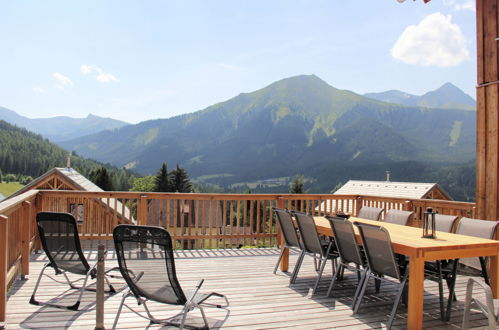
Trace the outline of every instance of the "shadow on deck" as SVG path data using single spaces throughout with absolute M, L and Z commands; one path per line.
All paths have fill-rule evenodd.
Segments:
M 193 288 L 199 279 L 204 278 L 203 291 L 214 291 L 226 294 L 230 301 L 229 310 L 206 308 L 206 313 L 212 327 L 228 329 L 233 328 L 258 329 L 283 328 L 319 329 L 328 328 L 346 328 L 364 329 L 385 327 L 395 293 L 395 287 L 383 284 L 380 294 L 374 294 L 374 287 L 369 287 L 358 315 L 352 315 L 350 307 L 357 283 L 356 275 L 347 271 L 343 281 L 337 281 L 331 298 L 325 297 L 331 278 L 331 271 L 326 271 L 316 296 L 311 294 L 316 275 L 311 258 L 306 258 L 295 285 L 289 286 L 289 274 L 278 271 L 276 275 L 272 274 L 279 250 L 275 249 L 241 249 L 231 250 L 176 251 L 177 274 L 184 290 Z M 95 328 L 95 293 L 86 291 L 79 311 L 74 312 L 47 307 L 33 306 L 28 303 L 37 277 L 46 260 L 44 253 L 33 255 L 30 262 L 31 276 L 26 280 L 18 280 L 9 291 L 7 310 L 7 328 L 48 328 L 52 329 L 73 328 Z M 440 316 L 437 283 L 430 281 L 425 282 L 424 328 L 443 329 L 459 329 L 462 320 L 467 277 L 459 276 L 456 291 L 458 301 L 454 304 L 451 322 L 440 321 Z M 72 303 L 76 297 L 75 290 L 68 290 L 64 281 L 58 283 L 48 280 L 43 280 L 37 295 L 40 300 L 54 299 L 58 303 Z M 153 325 L 125 308 L 117 325 L 121 329 L 162 328 L 158 325 Z M 111 329 L 122 294 L 105 297 L 105 327 Z M 177 307 L 150 303 L 151 312 L 161 317 L 168 317 L 181 309 Z M 406 329 L 406 305 L 400 304 L 393 329 Z M 487 322 L 483 314 L 471 312 L 471 327 L 487 326 Z M 106 259 L 106 268 L 117 266 L 116 255 L 110 251 Z M 200 315 L 197 310 L 188 318 L 190 323 L 201 323 Z M 86 250 L 89 260 L 96 261 L 96 251 Z M 297 256 L 292 254 L 289 265 L 293 266 Z M 136 306 L 134 299 L 129 299 L 129 304 Z

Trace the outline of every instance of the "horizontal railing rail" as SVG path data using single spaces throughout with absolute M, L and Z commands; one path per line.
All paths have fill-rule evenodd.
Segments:
M 410 210 L 416 213 L 411 225 L 419 227 L 424 212 L 428 206 L 441 213 L 471 217 L 475 217 L 475 204 L 462 202 L 381 197 L 377 196 L 319 194 L 213 194 L 134 192 L 85 192 L 81 191 L 33 190 L 0 203 L 0 322 L 5 321 L 5 310 L 8 284 L 18 275 L 29 275 L 29 255 L 34 246 L 39 247 L 35 219 L 36 213 L 42 211 L 71 212 L 77 220 L 80 237 L 85 248 L 95 248 L 102 243 L 109 248 L 112 243 L 112 229 L 119 224 L 127 224 L 160 226 L 167 229 L 173 237 L 177 249 L 210 249 L 252 247 L 272 247 L 280 244 L 279 230 L 272 208 L 277 207 L 309 213 L 315 216 L 332 214 L 339 211 L 356 216 L 362 206 L 382 207 L 386 210 L 393 209 Z

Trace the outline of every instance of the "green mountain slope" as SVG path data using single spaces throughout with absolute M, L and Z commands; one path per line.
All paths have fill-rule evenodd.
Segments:
M 54 142 L 72 139 L 82 136 L 96 133 L 105 130 L 109 130 L 126 126 L 128 123 L 114 119 L 101 117 L 90 114 L 85 118 L 75 118 L 63 116 L 59 116 L 50 118 L 37 118 L 33 119 L 22 116 L 13 111 L 6 108 L 0 107 L 0 120 L 4 120 L 11 124 L 28 129 L 30 131 L 40 134 Z
M 452 109 L 475 110 L 476 108 L 476 103 L 474 99 L 462 91 L 457 87 L 450 83 L 446 83 L 436 90 L 425 93 L 424 95 L 418 96 L 396 90 L 392 90 L 378 93 L 368 93 L 363 96 L 385 102 L 412 106 L 416 106 L 436 108 Z
M 204 175 L 220 175 L 225 182 L 236 182 L 258 178 L 282 177 L 304 172 L 308 169 L 337 163 L 357 165 L 414 160 L 444 162 L 464 162 L 474 158 L 475 134 L 475 112 L 460 110 L 448 110 L 389 104 L 364 97 L 349 91 L 337 90 L 314 75 L 293 77 L 279 81 L 255 92 L 241 94 L 225 102 L 219 103 L 197 112 L 168 119 L 154 120 L 64 142 L 63 146 L 85 156 L 119 166 L 126 166 L 142 173 L 154 173 L 162 162 L 179 163 L 186 168 L 193 177 Z

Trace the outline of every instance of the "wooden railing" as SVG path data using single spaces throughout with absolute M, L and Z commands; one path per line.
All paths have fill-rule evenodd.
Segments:
M 37 191 L 30 191 L 4 202 L 0 203 L 0 323 L 5 321 L 6 313 L 7 290 L 10 284 L 16 279 L 17 275 L 25 276 L 29 274 L 29 258 L 35 237 L 34 222 L 34 206 L 37 195 Z
M 429 206 L 441 213 L 471 217 L 475 217 L 475 203 L 434 200 L 412 200 L 372 196 L 317 194 L 204 194 L 64 191 L 46 190 L 42 191 L 31 191 L 0 203 L 0 322 L 5 321 L 5 314 L 7 287 L 18 275 L 29 275 L 29 255 L 34 246 L 39 247 L 39 243 L 36 238 L 35 213 L 42 211 L 72 212 L 77 220 L 81 239 L 85 248 L 95 248 L 102 243 L 107 247 L 111 246 L 113 228 L 119 224 L 127 223 L 131 224 L 160 226 L 166 228 L 175 240 L 177 249 L 204 249 L 237 248 L 246 246 L 271 247 L 279 244 L 279 230 L 271 207 L 277 207 L 306 212 L 313 215 L 323 215 L 341 211 L 356 215 L 363 205 L 382 207 L 386 210 L 399 209 L 415 211 L 415 217 L 411 224 L 419 227 L 424 210 Z

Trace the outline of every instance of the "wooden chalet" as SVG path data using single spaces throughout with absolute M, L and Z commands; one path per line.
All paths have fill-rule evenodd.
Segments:
M 120 222 L 127 223 L 134 220 L 129 207 L 124 205 L 119 201 L 113 199 L 105 200 L 96 198 L 83 200 L 82 198 L 68 197 L 54 202 L 50 205 L 50 209 L 54 211 L 73 213 L 81 227 L 83 224 L 83 219 L 91 212 L 103 214 L 97 217 L 107 216 L 117 216 Z M 16 192 L 6 199 L 10 199 L 22 194 L 31 190 L 57 190 L 95 192 L 105 192 L 102 189 L 71 167 L 53 168 Z

